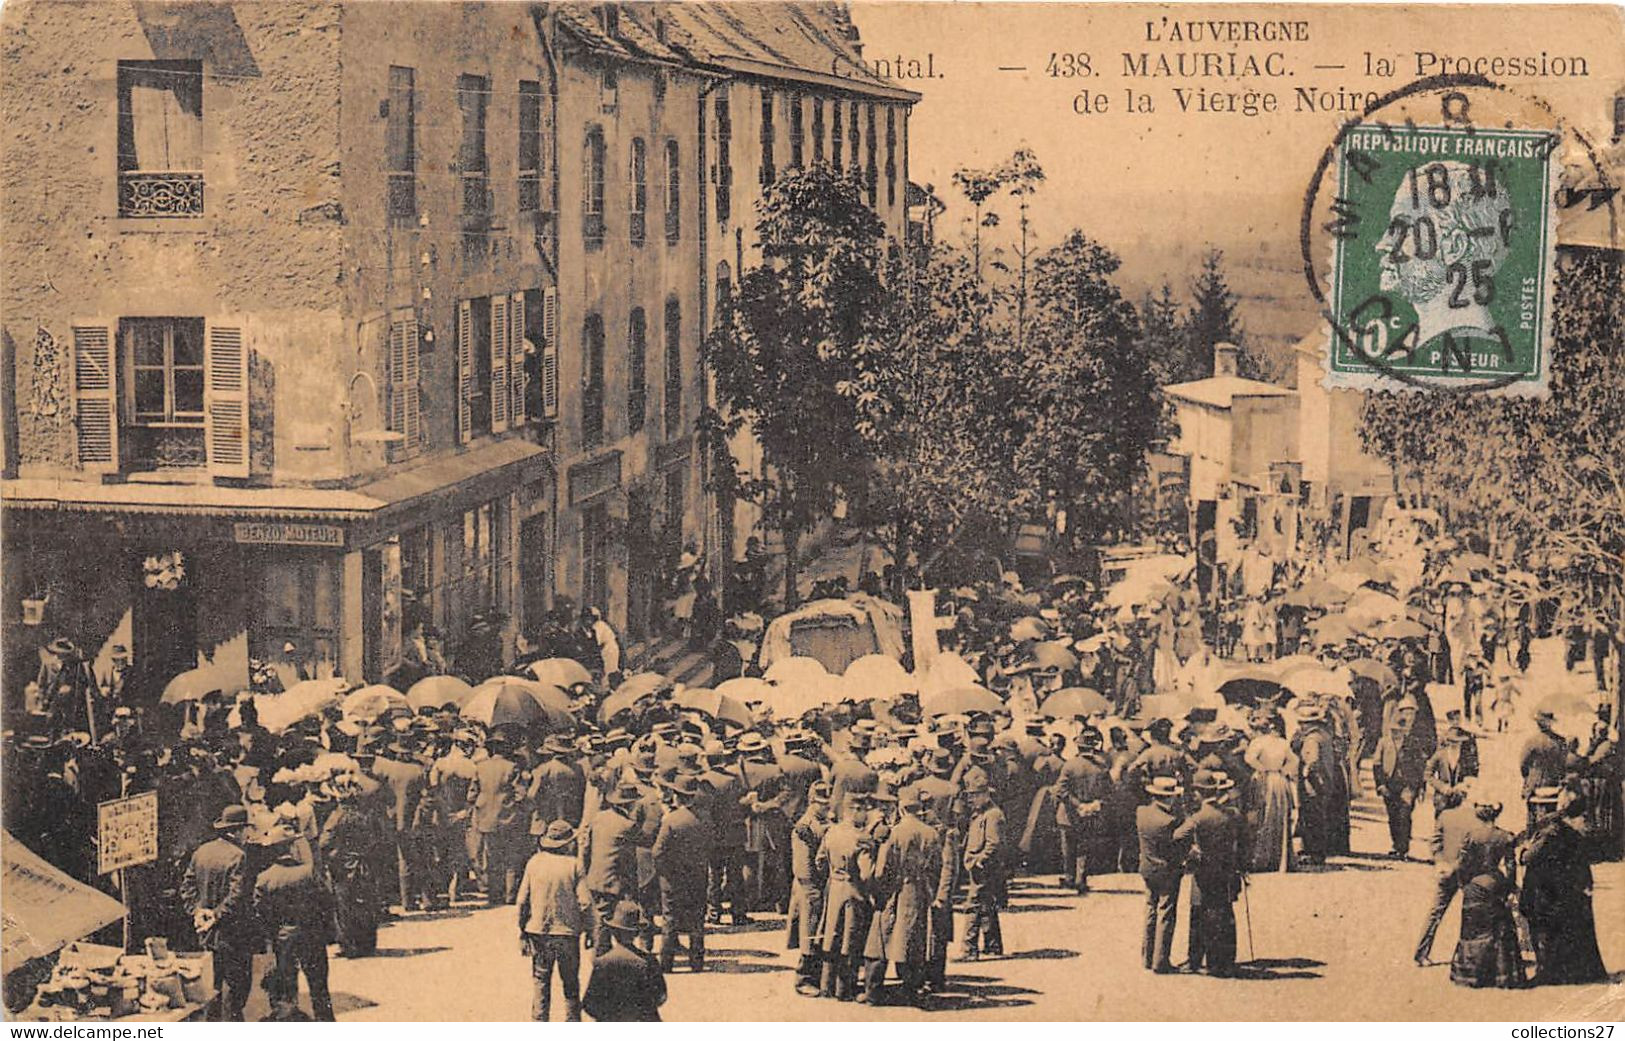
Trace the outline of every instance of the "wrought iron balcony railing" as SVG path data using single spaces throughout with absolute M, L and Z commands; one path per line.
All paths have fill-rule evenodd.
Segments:
M 204 180 L 202 172 L 186 171 L 126 171 L 119 174 L 118 212 L 120 217 L 135 218 L 199 217 L 204 214 Z

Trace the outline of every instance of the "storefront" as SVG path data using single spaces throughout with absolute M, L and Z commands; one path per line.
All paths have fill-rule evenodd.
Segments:
M 228 692 L 248 686 L 249 659 L 265 661 L 289 677 L 339 674 L 360 682 L 379 681 L 399 665 L 404 626 L 419 617 L 442 630 L 448 649 L 457 647 L 475 614 L 494 611 L 513 619 L 548 602 L 547 594 L 523 596 L 519 579 L 521 524 L 544 513 L 552 493 L 548 455 L 533 443 L 509 440 L 424 464 L 352 490 L 260 489 L 25 480 L 5 482 L 4 609 L 7 698 L 16 698 L 37 667 L 34 651 L 66 635 L 100 668 L 116 643 L 130 648 L 142 697 L 157 699 L 170 678 L 194 668 Z M 532 534 L 530 554 L 547 553 Z

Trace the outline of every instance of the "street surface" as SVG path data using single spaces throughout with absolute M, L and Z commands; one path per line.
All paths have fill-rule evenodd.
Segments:
M 1433 892 L 1426 840 L 1432 829 L 1430 803 L 1418 806 L 1411 862 L 1395 862 L 1380 855 L 1388 846 L 1385 817 L 1365 771 L 1365 791 L 1354 805 L 1353 857 L 1335 858 L 1321 870 L 1253 877 L 1246 905 L 1237 906 L 1241 979 L 1153 975 L 1139 967 L 1144 888 L 1137 876 L 1101 875 L 1093 892 L 1081 898 L 1056 888 L 1054 876 L 1017 879 L 1003 924 L 1008 958 L 950 965 L 950 989 L 928 1009 L 866 1006 L 798 996 L 793 991 L 794 952 L 785 951 L 782 918 L 764 915 L 750 927 L 717 929 L 708 938 L 708 972 L 692 976 L 681 968 L 670 977 L 666 1020 L 906 1021 L 936 1018 L 998 1020 L 1620 1020 L 1625 1012 L 1625 864 L 1596 866 L 1595 913 L 1604 961 L 1613 971 L 1613 984 L 1511 991 L 1473 990 L 1450 983 L 1447 964 L 1455 945 L 1460 901 L 1453 905 L 1435 942 L 1433 966 L 1419 969 L 1410 960 Z M 529 1017 L 531 982 L 528 962 L 519 952 L 515 909 L 467 907 L 403 918 L 380 930 L 378 958 L 333 961 L 331 981 L 340 1020 L 521 1020 Z M 1513 731 L 1479 736 L 1484 777 L 1505 804 L 1500 825 L 1516 832 L 1524 826 L 1516 757 L 1528 727 L 1527 711 L 1519 711 Z M 1563 673 L 1556 642 L 1541 641 L 1525 698 L 1583 682 Z M 1176 962 L 1184 957 L 1184 928 L 1175 941 Z M 555 997 L 554 1016 L 562 1015 L 562 999 Z M 1250 904 L 1251 944 L 1244 912 Z

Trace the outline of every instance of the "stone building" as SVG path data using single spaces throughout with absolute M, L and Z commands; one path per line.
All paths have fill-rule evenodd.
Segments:
M 403 619 L 425 618 L 455 647 L 477 613 L 491 610 L 521 621 L 546 607 L 552 579 L 555 270 L 553 99 L 558 89 L 537 10 L 518 4 L 272 2 L 164 4 L 114 1 L 68 6 L 42 2 L 7 5 L 3 26 L 4 206 L 8 259 L 2 306 L 10 399 L 4 503 L 4 632 L 10 692 L 39 645 L 66 634 L 93 656 L 123 642 L 153 685 L 194 665 L 228 692 L 245 686 L 250 656 L 368 680 L 388 675 L 401 655 Z

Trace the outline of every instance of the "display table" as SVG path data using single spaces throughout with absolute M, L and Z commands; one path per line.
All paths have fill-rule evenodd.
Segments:
M 128 954 L 116 947 L 79 942 L 63 948 L 52 979 L 42 986 L 32 1005 L 16 1017 L 18 1021 L 50 1022 L 96 1020 L 138 1023 L 180 1022 L 201 1019 L 215 992 L 212 959 L 205 953 Z

